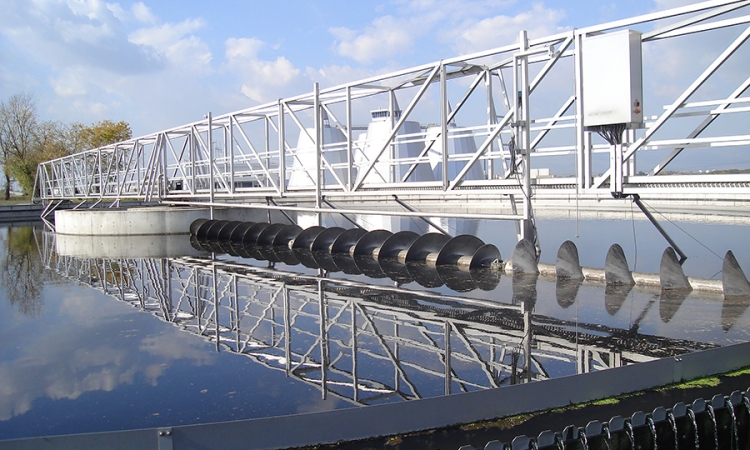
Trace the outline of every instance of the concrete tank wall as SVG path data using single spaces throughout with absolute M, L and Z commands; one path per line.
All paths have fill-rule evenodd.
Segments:
M 57 233 L 71 235 L 101 235 L 120 236 L 174 234 L 187 234 L 191 223 L 198 218 L 207 217 L 208 210 L 204 208 L 175 208 L 155 206 L 121 209 L 73 210 L 55 211 L 55 227 Z
M 121 208 L 86 210 L 61 210 L 55 211 L 55 227 L 58 234 L 70 235 L 121 236 L 189 234 L 189 226 L 195 219 L 211 217 L 209 208 L 198 208 L 155 206 L 145 207 Z M 214 208 L 214 219 L 262 222 L 268 221 L 268 214 L 267 210 L 240 208 Z M 271 211 L 271 222 L 289 222 L 280 211 Z
M 190 243 L 188 236 L 175 234 L 167 235 L 144 235 L 136 239 L 126 236 L 105 236 L 57 234 L 55 243 L 57 255 L 70 256 L 80 258 L 109 258 L 113 259 L 126 258 L 161 258 L 191 256 L 202 256 L 210 253 L 196 250 Z

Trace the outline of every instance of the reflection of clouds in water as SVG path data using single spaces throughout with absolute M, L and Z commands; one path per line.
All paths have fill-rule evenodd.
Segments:
M 29 334 L 27 329 L 7 330 L 28 337 L 23 346 L 15 349 L 3 349 L 5 354 L 13 356 L 0 362 L 0 421 L 29 412 L 35 399 L 46 397 L 54 400 L 65 399 L 76 399 L 86 392 L 115 390 L 120 385 L 134 383 L 139 375 L 154 386 L 174 360 L 188 360 L 194 365 L 212 364 L 216 355 L 206 350 L 202 340 L 185 339 L 185 334 L 176 328 L 162 329 L 159 335 L 147 335 L 151 321 L 157 319 L 96 295 L 77 290 L 73 294 L 45 303 L 45 320 L 37 324 L 33 333 Z
M 41 379 L 33 380 L 47 385 L 43 392 L 51 399 L 75 399 L 85 392 L 97 390 L 112 391 L 120 382 L 120 374 L 128 368 L 123 366 L 128 360 L 125 352 L 107 345 L 101 345 L 88 350 L 76 350 L 72 355 L 68 354 L 62 348 L 60 357 L 53 360 L 45 359 L 34 362 L 36 370 L 46 372 L 46 376 Z
M 186 346 L 185 334 L 174 332 L 178 330 L 169 330 L 169 332 L 156 336 L 150 336 L 143 339 L 139 349 L 148 353 L 153 356 L 157 356 L 172 360 L 179 359 L 191 359 L 195 365 L 204 365 L 212 363 L 215 359 L 215 354 L 203 351 L 194 347 Z
M 139 351 L 150 353 L 151 357 L 160 361 L 159 363 L 150 365 L 144 369 L 143 373 L 147 380 L 154 386 L 157 384 L 158 379 L 164 372 L 168 366 L 165 362 L 184 359 L 189 360 L 196 366 L 208 365 L 213 363 L 216 358 L 216 354 L 197 347 L 189 345 L 192 340 L 185 340 L 185 333 L 180 333 L 175 329 L 171 329 L 157 336 L 149 336 L 142 340 Z

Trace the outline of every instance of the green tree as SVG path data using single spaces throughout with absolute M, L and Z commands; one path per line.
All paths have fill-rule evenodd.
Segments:
M 77 123 L 72 124 L 70 128 L 70 141 L 74 152 L 78 152 L 93 149 L 107 145 L 130 139 L 132 136 L 132 132 L 128 123 L 124 121 L 114 122 L 107 120 L 103 120 L 88 126 Z
M 42 162 L 129 139 L 133 135 L 129 125 L 126 121 L 113 122 L 109 120 L 103 120 L 88 126 L 77 123 L 68 126 L 59 122 L 47 121 L 39 123 L 34 96 L 26 93 L 18 93 L 11 96 L 7 101 L 0 103 L 0 162 L 5 180 L 4 199 L 9 199 L 12 180 L 16 181 L 27 195 L 33 193 L 37 166 Z
M 25 154 L 12 157 L 9 162 L 10 171 L 13 177 L 18 183 L 27 195 L 33 192 L 36 173 L 38 164 L 42 162 L 61 157 L 70 154 L 69 137 L 69 131 L 67 126 L 59 122 L 47 121 L 38 123 L 34 131 L 34 142 L 31 150 Z
M 36 141 L 35 133 L 37 125 L 37 115 L 34 97 L 26 93 L 18 93 L 11 96 L 7 101 L 0 103 L 0 162 L 3 166 L 5 181 L 4 199 L 9 200 L 11 184 L 17 172 L 26 170 L 17 166 L 25 161 L 33 151 Z

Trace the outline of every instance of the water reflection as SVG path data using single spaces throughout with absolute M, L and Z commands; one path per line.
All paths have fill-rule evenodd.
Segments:
M 42 263 L 37 245 L 37 234 L 41 231 L 31 226 L 0 229 L 0 233 L 4 231 L 2 238 L 2 252 L 0 256 L 0 287 L 11 304 L 16 307 L 18 311 L 25 315 L 34 316 L 41 314 L 42 310 L 41 294 L 44 288 L 45 280 Z
M 639 334 L 639 325 L 659 297 L 651 298 L 631 327 L 619 328 L 596 322 L 547 316 L 534 312 L 539 302 L 538 275 L 521 275 L 510 278 L 512 294 L 505 298 L 501 288 L 488 293 L 494 300 L 409 289 L 399 286 L 380 286 L 343 277 L 337 278 L 315 254 L 300 253 L 312 258 L 318 273 L 301 273 L 254 266 L 245 261 L 190 257 L 157 259 L 87 259 L 54 254 L 54 235 L 49 234 L 45 253 L 49 267 L 60 274 L 100 290 L 211 342 L 217 350 L 243 354 L 266 367 L 320 390 L 321 398 L 334 397 L 347 403 L 363 405 L 406 400 L 495 387 L 608 368 L 715 346 L 678 337 Z M 419 264 L 395 265 L 398 274 L 391 274 L 386 263 L 381 269 L 392 278 L 420 279 L 422 287 L 448 278 L 458 292 L 475 287 L 476 273 L 467 279 L 464 274 L 438 274 L 434 268 Z M 565 309 L 578 302 L 580 283 L 561 282 L 554 285 L 557 304 Z M 610 316 L 619 313 L 631 289 L 607 289 L 604 293 L 604 309 Z M 492 271 L 488 286 L 502 286 L 499 272 Z
M 722 329 L 726 332 L 733 328 L 736 322 L 740 319 L 750 306 L 750 297 L 746 296 L 725 297 L 723 304 L 721 317 Z
M 414 399 L 521 383 L 601 369 L 748 339 L 750 299 L 709 297 L 693 292 L 685 297 L 653 290 L 606 291 L 603 286 L 537 277 L 510 277 L 490 268 L 469 273 L 451 268 L 412 268 L 411 264 L 369 265 L 373 257 L 333 260 L 340 272 L 322 270 L 310 252 L 303 253 L 316 264 L 309 270 L 296 259 L 299 252 L 274 248 L 272 256 L 265 246 L 250 250 L 263 260 L 251 259 L 244 245 L 239 250 L 249 256 L 212 256 L 191 248 L 196 257 L 135 257 L 135 243 L 115 242 L 108 258 L 94 257 L 88 246 L 47 233 L 12 228 L 1 232 L 4 261 L 27 261 L 14 278 L 38 280 L 39 290 L 23 290 L 3 280 L 0 302 L 0 376 L 0 438 L 160 426 L 262 417 Z M 34 315 L 21 314 L 22 296 L 8 297 L 9 286 L 35 300 Z M 442 287 L 425 288 L 437 271 Z M 415 280 L 415 274 L 424 269 L 426 277 Z M 269 261 L 276 254 L 282 262 Z

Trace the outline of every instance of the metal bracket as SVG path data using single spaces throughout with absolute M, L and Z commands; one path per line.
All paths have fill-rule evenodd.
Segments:
M 646 209 L 645 205 L 641 202 L 639 194 L 632 194 L 632 200 L 655 227 L 659 232 L 667 241 L 670 245 L 680 257 L 679 262 L 680 266 L 684 263 L 687 258 L 687 256 L 679 247 L 669 235 L 661 226 L 651 213 Z
M 353 219 L 347 215 L 343 213 L 337 213 L 339 214 L 345 219 L 349 222 L 351 223 L 358 228 L 362 229 L 366 229 L 363 226 L 358 223 Z M 335 205 L 330 202 L 323 196 L 322 195 L 321 200 L 321 201 L 335 210 L 337 209 L 336 205 Z
M 172 428 L 160 428 L 156 431 L 158 431 L 158 450 L 173 450 L 172 432 Z
M 428 218 L 424 216 L 419 216 L 419 218 L 446 236 L 452 237 L 452 235 Z M 419 212 L 413 208 L 405 202 L 399 199 L 397 195 L 393 195 L 393 199 L 400 205 L 406 209 L 411 212 Z

